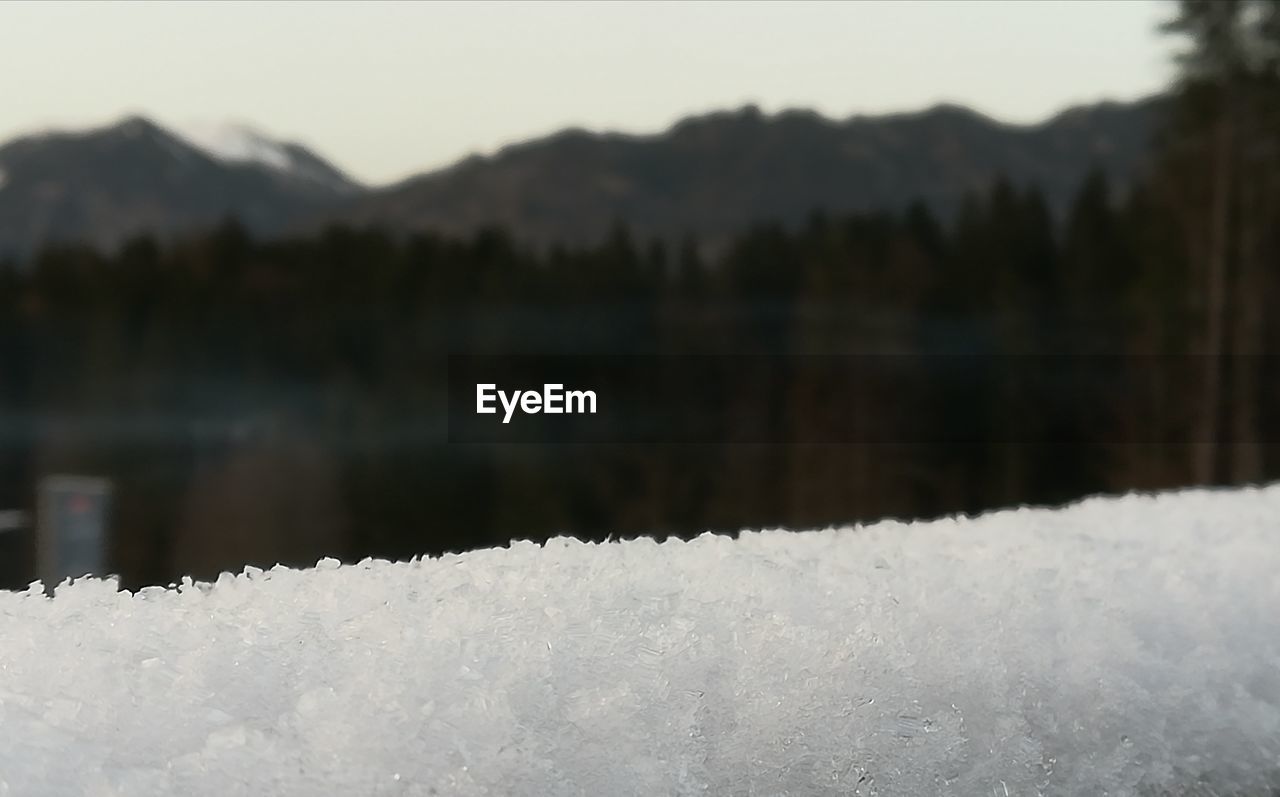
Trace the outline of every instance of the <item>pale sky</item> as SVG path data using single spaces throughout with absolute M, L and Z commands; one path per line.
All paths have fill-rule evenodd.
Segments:
M 380 184 L 569 126 L 640 133 L 660 132 L 682 116 L 754 103 L 767 112 L 806 106 L 830 116 L 917 110 L 944 101 L 964 104 L 1005 122 L 1036 122 L 1071 104 L 1107 99 L 1133 99 L 1162 89 L 1171 77 L 1171 46 L 1154 28 L 1174 10 L 1160 0 L 935 2 L 477 3 L 0 3 L 0 140 L 41 129 L 90 127 L 140 112 L 170 127 L 221 121 L 245 122 L 270 135 L 306 143 L 360 180 Z

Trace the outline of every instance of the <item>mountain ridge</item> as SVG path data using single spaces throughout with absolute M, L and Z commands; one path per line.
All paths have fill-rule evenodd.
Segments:
M 712 241 L 723 240 L 753 221 L 799 222 L 816 208 L 838 213 L 902 208 L 921 199 L 945 217 L 953 217 L 965 195 L 984 190 L 1000 175 L 1019 185 L 1039 185 L 1060 219 L 1090 168 L 1099 167 L 1122 186 L 1140 172 L 1162 100 L 1159 95 L 1131 103 L 1109 102 L 1069 108 L 1038 124 L 1011 126 L 959 105 L 941 104 L 921 111 L 883 116 L 856 115 L 838 121 L 801 108 L 766 115 L 754 106 L 687 117 L 657 134 L 591 133 L 576 127 L 503 147 L 489 155 L 474 155 L 442 169 L 417 175 L 363 196 L 339 210 L 337 219 L 350 224 L 465 234 L 479 226 L 497 224 L 532 242 L 593 243 L 618 221 L 625 221 L 638 235 L 671 239 L 687 233 Z
M 1141 170 L 1163 99 L 1157 95 L 1132 102 L 1106 101 L 1067 108 L 1038 123 L 1011 125 L 955 103 L 940 103 L 918 111 L 832 118 L 802 107 L 767 113 L 752 105 L 688 116 L 655 133 L 599 132 L 573 127 L 517 142 L 382 186 L 365 187 L 304 145 L 272 138 L 249 127 L 229 128 L 224 148 L 133 114 L 106 126 L 79 131 L 46 131 L 0 143 L 0 254 L 28 253 L 49 242 L 79 241 L 110 248 L 144 231 L 167 236 L 198 230 L 232 216 L 260 236 L 304 234 L 334 223 L 464 235 L 494 224 L 531 243 L 593 244 L 623 221 L 639 236 L 672 240 L 690 234 L 713 244 L 760 220 L 793 224 L 818 209 L 834 213 L 898 209 L 920 199 L 945 218 L 953 216 L 964 196 L 985 189 L 1000 175 L 1017 185 L 1037 185 L 1060 217 L 1090 168 L 1101 168 L 1122 186 Z
M 175 133 L 143 116 L 129 115 L 111 124 L 80 131 L 49 131 L 13 139 L 0 146 L 0 169 L 5 176 L 0 192 L 0 253 L 23 254 L 51 242 L 80 242 L 111 249 L 134 235 L 147 232 L 166 235 L 196 230 L 233 216 L 257 233 L 274 234 L 290 222 L 341 200 L 350 191 L 257 163 L 221 161 Z M 323 159 L 307 151 L 308 163 L 327 164 Z M 333 176 L 342 174 L 330 166 Z

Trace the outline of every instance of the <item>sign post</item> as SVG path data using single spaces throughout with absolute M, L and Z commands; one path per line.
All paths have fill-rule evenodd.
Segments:
M 104 575 L 107 521 L 112 490 L 110 480 L 81 476 L 53 475 L 42 480 L 39 487 L 37 542 L 37 561 L 38 573 L 48 591 L 66 579 L 89 575 Z
M 0 510 L 0 590 L 19 589 L 31 581 L 30 538 L 27 532 L 29 525 L 29 517 L 27 512 L 16 509 Z

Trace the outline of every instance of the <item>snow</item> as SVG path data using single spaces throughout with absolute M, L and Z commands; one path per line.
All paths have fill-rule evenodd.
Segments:
M 263 134 L 246 125 L 229 123 L 193 122 L 182 127 L 181 137 L 188 143 L 211 158 L 222 162 L 259 165 L 291 178 L 323 187 L 338 194 L 350 194 L 358 190 L 356 186 L 324 163 L 305 153 L 300 155 L 292 146 Z
M 182 134 L 187 140 L 210 156 L 222 161 L 257 163 L 282 171 L 289 171 L 292 165 L 292 159 L 282 145 L 244 125 L 227 123 L 196 122 L 183 127 Z
M 1062 510 L 1015 510 L 974 518 L 801 533 L 764 532 L 659 544 L 648 540 L 591 545 L 564 539 L 407 563 L 321 561 L 314 570 L 251 570 L 215 582 L 120 593 L 111 581 L 81 579 L 46 599 L 40 587 L 0 597 L 0 795 L 426 795 L 563 795 L 754 794 L 1007 795 L 1265 794 L 1280 778 L 1280 487 L 1089 500 Z

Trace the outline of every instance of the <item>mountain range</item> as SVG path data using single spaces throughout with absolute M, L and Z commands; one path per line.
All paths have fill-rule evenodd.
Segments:
M 233 215 L 253 230 L 270 234 L 310 213 L 335 206 L 363 190 L 320 157 L 295 144 L 274 146 L 281 156 L 274 163 L 250 157 L 229 157 L 201 147 L 143 117 L 131 117 L 108 127 L 82 132 L 55 132 L 19 138 L 0 147 L 0 252 L 24 254 L 48 242 L 83 242 L 110 248 L 143 231 L 164 234 L 194 230 Z
M 1155 97 L 1131 103 L 1110 102 L 1071 108 L 1038 125 L 1008 126 L 960 106 L 943 105 L 914 113 L 833 120 L 802 109 L 766 115 L 753 106 L 688 118 L 655 136 L 566 130 L 383 187 L 365 187 L 304 146 L 271 138 L 244 127 L 218 127 L 182 134 L 138 116 L 90 131 L 46 133 L 18 138 L 0 146 L 0 254 L 20 257 L 49 242 L 84 242 L 108 249 L 139 233 L 182 234 L 234 217 L 255 233 L 267 236 L 307 232 L 335 222 L 382 226 L 397 232 L 426 230 L 465 235 L 484 225 L 502 225 L 527 242 L 592 243 L 621 221 L 641 237 L 694 235 L 713 243 L 760 219 L 794 224 L 818 209 L 834 212 L 900 208 L 919 198 L 949 218 L 967 193 L 984 190 L 1000 175 L 1017 185 L 1037 185 L 1060 215 L 1090 168 L 1101 168 L 1122 185 L 1141 169 L 1163 100 Z

